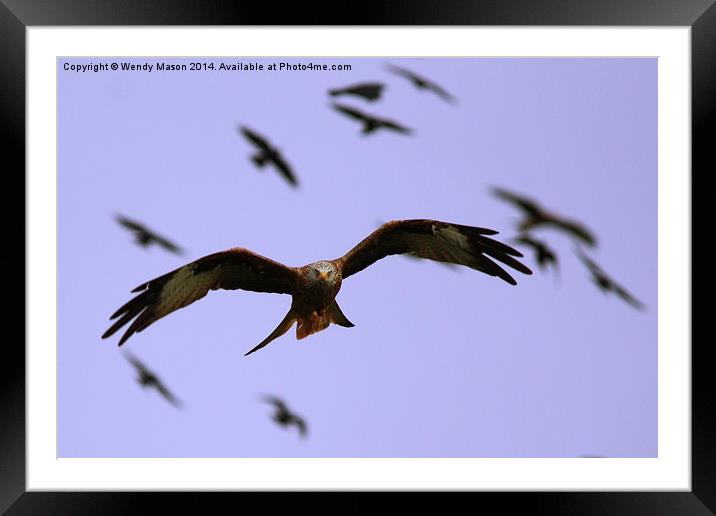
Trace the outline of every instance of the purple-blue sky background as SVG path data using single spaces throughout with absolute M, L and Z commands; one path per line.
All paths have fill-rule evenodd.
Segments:
M 58 450 L 61 457 L 490 457 L 657 456 L 657 60 L 646 59 L 391 59 L 437 81 L 460 100 L 453 106 L 385 71 L 383 59 L 335 59 L 274 60 L 352 64 L 352 71 L 234 72 L 73 72 L 61 70 L 63 63 L 101 62 L 97 59 L 58 59 Z M 534 232 L 560 252 L 560 278 L 539 271 L 530 252 L 524 254 L 535 275 L 515 274 L 517 287 L 463 267 L 457 272 L 440 265 L 390 256 L 344 282 L 337 301 L 355 328 L 333 327 L 297 342 L 294 330 L 249 357 L 242 356 L 276 327 L 290 305 L 290 296 L 219 290 L 133 336 L 124 346 L 156 372 L 186 405 L 181 411 L 139 386 L 114 337 L 101 341 L 110 314 L 130 298 L 134 286 L 207 254 L 239 245 L 292 266 L 340 256 L 373 230 L 380 219 L 430 218 L 497 229 L 503 242 L 514 236 L 519 213 L 488 193 L 493 184 L 527 194 L 558 212 L 584 222 L 598 235 L 599 247 L 590 255 L 649 307 L 642 313 L 595 289 L 566 235 L 545 228 Z M 327 89 L 370 80 L 387 83 L 383 99 L 373 103 L 345 96 L 340 102 L 400 121 L 416 130 L 412 138 L 389 132 L 363 137 L 358 124 L 331 110 Z M 302 187 L 293 190 L 272 169 L 260 173 L 249 160 L 251 148 L 236 131 L 244 123 L 278 144 L 295 170 Z M 115 212 L 143 222 L 190 251 L 183 258 L 154 247 L 142 250 L 113 218 Z M 257 399 L 262 392 L 279 395 L 309 422 L 308 440 L 272 423 L 270 407 Z M 233 57 L 210 61 L 236 63 Z

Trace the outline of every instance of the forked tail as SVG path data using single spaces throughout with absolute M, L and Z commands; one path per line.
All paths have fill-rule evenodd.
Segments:
M 355 325 L 347 319 L 347 318 L 343 313 L 335 300 L 329 307 L 328 310 L 331 314 L 331 322 L 338 325 L 345 327 L 354 327 Z
M 292 326 L 294 322 L 298 322 L 296 333 L 297 339 L 302 339 L 312 334 L 320 331 L 328 327 L 331 323 L 346 327 L 352 327 L 355 325 L 348 320 L 334 300 L 330 306 L 321 312 L 314 311 L 309 316 L 302 316 L 290 309 L 282 321 L 270 335 L 255 347 L 245 354 L 246 356 L 264 347 L 272 341 L 286 333 Z
M 285 334 L 291 327 L 298 318 L 292 309 L 290 309 L 282 321 L 271 334 L 255 347 L 245 354 L 246 356 L 262 348 L 277 338 Z

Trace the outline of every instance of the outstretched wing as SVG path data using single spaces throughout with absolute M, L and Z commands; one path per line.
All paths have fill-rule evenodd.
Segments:
M 304 419 L 303 418 L 299 416 L 293 415 L 292 420 L 297 427 L 301 436 L 305 438 L 307 434 L 307 425 Z
M 604 274 L 600 266 L 594 261 L 590 258 L 579 248 L 575 248 L 575 253 L 583 264 L 586 266 L 593 275 L 600 274 Z
M 129 219 L 121 215 L 115 215 L 115 218 L 119 224 L 128 229 L 134 231 L 143 232 L 147 232 L 145 226 L 135 221 Z
M 180 255 L 184 254 L 183 249 L 169 240 L 153 232 L 152 236 L 155 241 L 161 246 L 167 250 L 176 254 Z
M 174 311 L 184 307 L 205 296 L 209 290 L 224 289 L 239 289 L 260 292 L 291 294 L 300 274 L 291 268 L 242 248 L 236 248 L 206 256 L 166 274 L 136 287 L 132 292 L 140 293 L 116 311 L 109 319 L 120 318 L 101 336 L 106 339 L 134 318 L 132 323 L 119 341 L 119 345 L 123 344 L 131 335 L 142 330 L 164 316 Z
M 258 147 L 264 150 L 270 150 L 271 146 L 266 139 L 261 136 L 253 131 L 244 126 L 240 126 L 239 130 L 247 139 L 253 143 Z
M 373 119 L 360 111 L 356 109 L 350 107 L 335 103 L 331 104 L 334 109 L 352 118 L 363 121 L 369 121 Z
M 329 90 L 329 94 L 332 96 L 337 96 L 345 94 L 350 94 L 360 96 L 367 100 L 372 101 L 379 99 L 383 90 L 385 85 L 381 83 L 360 83 L 348 87 Z
M 156 375 L 146 368 L 146 366 L 135 356 L 128 352 L 123 353 L 125 357 L 135 368 L 140 374 L 151 376 L 153 379 L 152 386 L 157 389 L 160 394 L 168 401 L 178 408 L 181 404 L 177 398 L 171 393 Z
M 585 226 L 577 222 L 550 213 L 543 208 L 536 202 L 528 198 L 513 193 L 500 188 L 493 188 L 492 190 L 495 195 L 500 198 L 511 203 L 521 209 L 527 215 L 529 225 L 538 224 L 542 224 L 551 225 L 567 232 L 578 238 L 590 246 L 596 245 L 596 237 Z
M 543 212 L 542 208 L 535 202 L 525 197 L 515 194 L 503 189 L 495 187 L 492 190 L 494 194 L 498 197 L 515 205 L 531 216 L 540 217 Z
M 291 168 L 285 160 L 280 155 L 275 155 L 272 160 L 276 167 L 284 178 L 293 186 L 298 186 L 298 182 Z
M 445 101 L 449 103 L 456 103 L 457 99 L 451 94 L 439 85 L 431 81 L 427 84 L 427 88 L 431 90 Z
M 388 70 L 411 81 L 419 87 L 428 89 L 434 92 L 444 100 L 453 104 L 456 100 L 455 97 L 448 92 L 438 84 L 407 69 L 399 67 L 390 63 L 387 63 Z
M 636 309 L 643 310 L 646 306 L 623 287 L 607 275 L 599 265 L 587 256 L 579 248 L 575 251 L 579 258 L 588 269 L 592 275 L 593 281 L 604 290 L 613 291 L 616 295 Z
M 401 133 L 406 134 L 412 134 L 412 129 L 411 129 L 391 120 L 385 119 L 378 119 L 382 127 L 388 128 Z
M 509 246 L 485 236 L 498 234 L 493 230 L 430 220 L 419 219 L 388 222 L 376 230 L 336 262 L 342 269 L 343 278 L 353 275 L 386 256 L 397 254 L 411 254 L 423 258 L 466 266 L 493 276 L 497 276 L 513 285 L 517 282 L 499 265 L 489 258 L 493 258 L 525 274 L 532 274 L 531 270 L 513 257 L 523 257 L 520 252 Z
M 159 380 L 153 385 L 161 395 L 170 403 L 177 408 L 181 408 L 182 404 L 166 386 Z
M 125 357 L 137 371 L 137 372 L 141 373 L 152 374 L 141 361 L 131 353 L 126 352 L 124 355 Z
M 565 231 L 571 234 L 590 246 L 594 246 L 596 243 L 596 238 L 584 225 L 570 220 L 555 216 L 547 216 L 545 222 Z
M 260 398 L 264 401 L 273 405 L 278 411 L 285 412 L 290 412 L 287 406 L 283 400 L 275 396 L 271 395 L 264 395 Z
M 525 233 L 515 238 L 514 241 L 529 247 L 534 251 L 537 263 L 541 269 L 545 269 L 550 262 L 554 267 L 556 272 L 558 269 L 558 261 L 557 256 L 553 250 L 547 246 L 547 244 L 540 240 L 535 239 Z
M 146 242 L 154 241 L 169 251 L 178 254 L 183 254 L 183 250 L 177 245 L 139 223 L 126 218 L 120 215 L 116 215 L 115 218 L 122 226 L 136 233 Z
M 615 293 L 623 300 L 629 304 L 633 307 L 639 310 L 644 310 L 645 306 L 641 301 L 637 299 L 623 287 L 619 284 L 615 284 L 614 289 Z
M 413 72 L 407 69 L 398 66 L 391 63 L 385 63 L 388 70 L 395 74 L 403 77 L 411 81 L 417 81 L 424 82 L 424 79 Z
M 515 242 L 521 243 L 527 246 L 531 247 L 535 250 L 539 250 L 540 248 L 544 248 L 544 244 L 542 242 L 535 239 L 526 234 L 522 234 L 515 238 Z

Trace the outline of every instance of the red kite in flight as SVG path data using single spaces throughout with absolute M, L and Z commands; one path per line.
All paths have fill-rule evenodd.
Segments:
M 426 259 L 462 265 L 502 279 L 514 286 L 516 282 L 494 259 L 525 274 L 532 274 L 531 270 L 513 257 L 523 257 L 520 252 L 507 245 L 486 236 L 497 234 L 494 230 L 430 220 L 403 220 L 386 223 L 372 233 L 341 258 L 316 262 L 300 267 L 290 267 L 261 256 L 243 248 L 235 248 L 209 255 L 140 285 L 131 292 L 140 293 L 116 311 L 110 319 L 119 318 L 101 337 L 106 338 L 134 319 L 120 340 L 119 345 L 123 344 L 131 335 L 144 329 L 159 319 L 204 297 L 212 289 L 240 289 L 258 292 L 290 294 L 293 299 L 289 311 L 275 330 L 263 341 L 246 354 L 252 353 L 288 331 L 297 322 L 296 337 L 300 339 L 327 328 L 331 323 L 346 327 L 354 326 L 341 311 L 335 299 L 343 280 L 357 273 L 386 256 L 398 254 L 410 254 Z

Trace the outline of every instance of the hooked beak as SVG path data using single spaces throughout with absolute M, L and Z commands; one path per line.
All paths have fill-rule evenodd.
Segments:
M 328 273 L 325 271 L 320 271 L 319 274 L 319 279 L 322 281 L 327 281 L 328 277 Z

